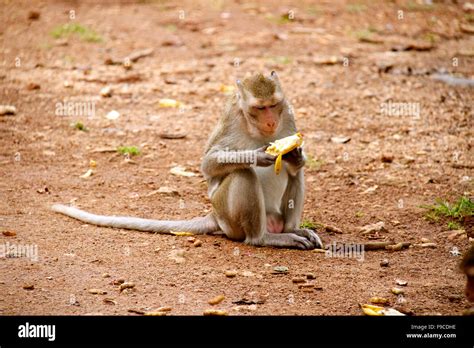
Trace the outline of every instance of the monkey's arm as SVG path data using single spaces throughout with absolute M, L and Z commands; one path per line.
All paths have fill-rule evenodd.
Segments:
M 247 169 L 254 165 L 266 167 L 272 165 L 275 161 L 275 156 L 270 155 L 265 153 L 266 146 L 265 146 L 256 150 L 240 150 L 238 151 L 224 150 L 217 148 L 210 149 L 205 155 L 201 166 L 201 170 L 206 178 L 224 176 L 234 171 L 241 169 Z
M 301 147 L 299 147 L 284 155 L 282 159 L 286 161 L 288 169 L 290 176 L 294 177 L 299 173 L 297 172 L 301 171 L 305 164 L 307 159 L 305 154 Z

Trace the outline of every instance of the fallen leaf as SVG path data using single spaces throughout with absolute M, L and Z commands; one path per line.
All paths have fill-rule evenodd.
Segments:
M 385 231 L 385 223 L 382 221 L 376 223 L 367 225 L 364 226 L 359 229 L 361 234 L 366 235 L 364 234 L 369 234 L 375 232 Z
M 107 114 L 105 117 L 110 120 L 115 120 L 119 118 L 120 117 L 120 113 L 118 111 L 114 110 L 113 110 L 108 113 Z
M 225 311 L 223 310 L 207 309 L 209 310 L 205 310 L 203 313 L 204 316 L 226 316 L 229 314 Z
M 16 232 L 8 230 L 4 231 L 2 231 L 2 233 L 4 236 L 11 237 L 16 236 L 17 234 Z
M 173 99 L 163 98 L 165 99 L 160 99 L 158 105 L 159 103 L 159 107 L 166 108 L 172 108 L 172 107 L 176 108 L 181 106 L 182 104 L 178 101 Z
M 211 305 L 215 305 L 221 303 L 225 298 L 225 296 L 223 295 L 219 295 L 209 300 L 208 303 Z
M 193 177 L 198 175 L 196 173 L 187 171 L 184 166 L 177 166 L 170 169 L 170 173 L 174 175 L 188 177 Z
M 92 169 L 88 169 L 87 172 L 80 176 L 82 178 L 88 178 L 93 175 L 94 171 Z
M 331 137 L 331 141 L 334 143 L 345 144 L 343 143 L 348 143 L 351 139 L 350 137 L 346 137 L 342 136 L 341 137 L 337 136 L 338 137 Z

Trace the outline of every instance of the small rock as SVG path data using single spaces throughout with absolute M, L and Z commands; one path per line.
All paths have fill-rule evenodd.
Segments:
M 30 20 L 38 20 L 40 17 L 40 12 L 36 10 L 32 10 L 28 12 L 28 17 L 26 17 Z
M 176 249 L 171 251 L 168 257 L 177 263 L 184 263 L 185 261 L 185 250 L 181 249 Z
M 108 273 L 103 273 L 102 276 L 104 278 L 109 278 L 110 276 L 110 274 Z
M 104 303 L 109 304 L 116 305 L 117 303 L 114 299 L 110 298 L 104 298 L 103 301 Z
M 148 312 L 144 312 L 143 315 L 148 316 L 165 316 L 169 313 L 162 311 L 146 311 Z
M 9 105 L 0 105 L 0 116 L 7 115 L 15 115 L 17 111 L 15 106 Z
M 303 283 L 307 282 L 305 281 L 307 280 L 303 277 L 294 277 L 293 279 L 292 277 L 292 282 L 296 284 Z
M 112 95 L 112 90 L 110 86 L 105 86 L 107 87 L 103 87 L 100 91 L 100 95 L 105 98 L 111 97 Z
M 430 241 L 430 240 L 426 238 L 422 238 L 420 239 L 421 243 L 429 243 Z
M 448 295 L 448 298 L 450 302 L 461 302 L 463 298 L 463 296 L 455 294 L 450 294 L 452 295 Z
M 203 313 L 204 316 L 226 316 L 229 314 L 225 311 L 223 310 L 207 309 L 209 310 L 205 310 Z
M 380 262 L 380 266 L 383 267 L 388 267 L 389 265 L 389 261 L 388 259 L 384 259 Z
M 107 291 L 106 291 L 99 289 L 90 289 L 87 291 L 91 294 L 97 294 L 102 295 L 107 294 Z
M 395 287 L 391 289 L 391 292 L 396 295 L 399 295 L 404 293 L 404 289 L 398 288 L 399 287 Z
M 331 137 L 331 142 L 335 143 L 342 144 L 348 143 L 351 139 L 350 137 L 346 137 L 342 136 L 343 137 Z
M 400 279 L 397 279 L 396 282 L 397 285 L 402 286 L 407 286 L 408 282 Z
M 202 246 L 202 241 L 200 240 L 196 240 L 193 244 L 194 247 L 198 247 Z
M 387 154 L 383 154 L 381 157 L 381 161 L 384 163 L 392 163 L 394 159 L 394 156 L 392 155 Z
M 368 300 L 372 303 L 377 304 L 388 304 L 389 302 L 389 300 L 385 298 L 377 297 L 373 297 Z
M 131 289 L 135 288 L 135 284 L 131 282 L 125 282 L 120 285 L 119 289 L 121 292 L 126 289 Z
M 24 286 L 23 284 L 23 289 L 28 290 L 34 290 L 34 284 L 25 284 Z
M 14 231 L 8 230 L 4 231 L 2 231 L 2 233 L 4 236 L 11 237 L 15 236 L 18 234 Z
M 366 225 L 360 228 L 360 232 L 363 234 L 369 234 L 375 232 L 385 231 L 385 223 L 382 221 L 372 224 Z
M 225 296 L 223 295 L 219 295 L 209 300 L 208 302 L 210 305 L 214 305 L 218 304 L 224 300 L 225 298 Z
M 416 244 L 413 246 L 424 248 L 437 248 L 437 244 L 435 243 L 423 243 L 421 244 Z
M 226 271 L 225 272 L 225 276 L 229 278 L 233 278 L 236 277 L 237 273 L 237 271 L 232 270 L 228 270 Z
M 39 90 L 41 88 L 39 84 L 37 83 L 31 82 L 27 84 L 26 87 L 27 90 Z
M 316 276 L 312 273 L 307 273 L 306 276 L 307 279 L 310 280 L 316 279 Z
M 114 110 L 113 110 L 109 112 L 105 117 L 110 120 L 115 120 L 119 118 L 120 117 L 120 113 L 118 111 Z
M 242 276 L 247 277 L 252 277 L 256 275 L 252 272 L 250 271 L 249 271 L 243 271 L 242 274 Z
M 196 241 L 196 238 L 192 237 L 188 237 L 187 240 L 188 242 L 193 243 Z
M 288 267 L 284 266 L 277 266 L 273 268 L 273 272 L 271 273 L 276 274 L 287 274 L 289 270 Z

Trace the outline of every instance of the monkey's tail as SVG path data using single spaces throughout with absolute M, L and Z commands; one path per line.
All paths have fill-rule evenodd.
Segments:
M 210 214 L 204 217 L 200 217 L 189 220 L 177 220 L 173 221 L 167 220 L 155 220 L 132 217 L 118 216 L 111 216 L 97 215 L 72 207 L 59 204 L 55 204 L 50 208 L 54 211 L 68 216 L 84 222 L 100 226 L 112 227 L 149 232 L 169 234 L 173 231 L 191 232 L 197 234 L 204 234 L 219 231 L 220 229 L 214 217 Z

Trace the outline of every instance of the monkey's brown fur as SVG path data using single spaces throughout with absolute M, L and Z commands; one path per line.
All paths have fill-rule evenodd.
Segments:
M 243 80 L 243 85 L 248 91 L 252 91 L 253 96 L 257 98 L 268 98 L 272 96 L 275 92 L 276 86 L 273 80 L 266 78 L 263 74 L 259 73 L 247 78 Z

